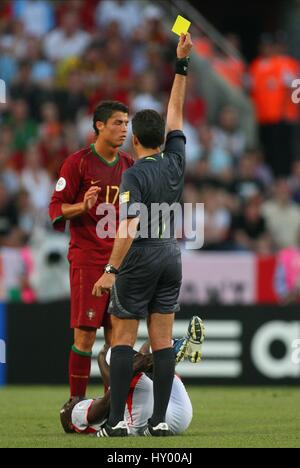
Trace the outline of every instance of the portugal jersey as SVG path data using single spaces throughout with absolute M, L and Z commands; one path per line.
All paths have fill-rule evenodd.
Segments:
M 119 217 L 119 187 L 121 182 L 122 174 L 133 165 L 134 161 L 128 153 L 118 152 L 115 162 L 109 163 L 96 152 L 94 145 L 80 151 L 68 157 L 62 167 L 55 191 L 50 202 L 49 213 L 55 230 L 64 231 L 66 223 L 62 214 L 62 204 L 77 204 L 83 201 L 85 193 L 93 186 L 97 186 L 101 188 L 96 205 L 86 213 L 70 221 L 70 232 L 71 238 L 68 258 L 72 266 L 80 267 L 105 265 L 109 259 L 113 245 Z

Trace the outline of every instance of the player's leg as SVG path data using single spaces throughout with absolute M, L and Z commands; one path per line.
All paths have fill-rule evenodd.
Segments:
M 148 421 L 152 414 L 153 404 L 153 382 L 145 373 L 140 373 L 135 375 L 135 376 L 132 380 L 126 406 L 125 416 L 129 429 L 130 435 L 137 436 L 142 436 Z
M 70 282 L 71 284 L 71 326 L 74 330 L 74 343 L 71 350 L 69 364 L 69 372 L 70 390 L 71 398 L 76 397 L 85 397 L 87 387 L 90 375 L 92 351 L 95 342 L 97 329 L 103 325 L 107 311 L 109 300 L 109 296 L 105 295 L 101 298 L 95 298 L 92 294 L 92 289 L 94 283 L 101 273 L 103 269 L 89 269 L 71 268 Z
M 199 363 L 202 358 L 202 346 L 205 339 L 205 328 L 203 322 L 199 316 L 193 316 L 189 323 L 187 332 L 186 336 L 180 339 L 174 340 L 174 344 L 173 346 L 176 356 L 176 363 L 180 363 L 182 361 L 186 358 L 193 363 Z
M 111 409 L 108 422 L 109 426 L 114 427 L 121 421 L 123 421 L 124 417 L 125 408 L 133 373 L 133 358 L 134 354 L 133 347 L 135 343 L 138 331 L 139 321 L 133 319 L 131 320 L 121 319 L 112 315 L 112 325 L 113 329 L 112 336 L 112 345 L 110 367 L 111 404 Z
M 108 429 L 104 435 L 112 436 L 117 435 L 117 431 L 113 430 L 121 423 L 120 428 L 124 430 L 122 435 L 127 435 L 127 429 L 125 434 L 125 427 L 123 423 L 125 407 L 133 372 L 133 360 L 134 352 L 133 347 L 135 343 L 139 324 L 139 320 L 146 317 L 148 313 L 148 307 L 155 289 L 155 282 L 148 267 L 149 262 L 149 258 L 145 257 L 143 247 L 134 247 L 134 245 L 123 263 L 112 290 L 110 312 L 112 316 L 112 348 L 110 370 L 111 402 L 111 410 L 108 423 Z
M 164 314 L 153 312 L 148 319 L 148 330 L 150 342 L 153 354 L 154 367 L 153 380 L 154 402 L 153 414 L 149 422 L 149 430 L 153 436 L 156 429 L 157 435 L 169 435 L 168 428 L 164 426 L 168 404 L 169 402 L 175 371 L 175 358 L 172 343 L 172 337 L 174 318 L 174 313 Z
M 169 405 L 167 410 L 166 417 L 166 421 L 170 429 L 174 435 L 178 435 L 182 433 L 187 430 L 191 423 L 193 415 L 193 410 L 191 401 L 184 385 L 180 378 L 176 374 L 173 381 L 173 382 Z
M 182 278 L 181 252 L 178 244 L 175 242 L 165 246 L 164 249 L 160 249 L 160 262 L 164 267 L 159 277 L 155 293 L 149 306 L 149 311 L 148 328 L 151 345 L 153 351 L 154 367 L 154 408 L 153 415 L 149 423 L 148 432 L 152 435 L 169 435 L 168 427 L 165 423 L 165 418 L 171 392 L 175 371 L 175 358 L 172 339 L 175 314 L 179 309 L 178 300 Z M 153 430 L 158 427 L 157 431 Z
M 91 365 L 92 350 L 96 337 L 96 329 L 80 327 L 82 328 L 74 328 L 74 344 L 71 349 L 69 363 L 69 371 L 70 393 L 71 398 L 78 397 L 85 397 L 87 387 L 90 375 Z

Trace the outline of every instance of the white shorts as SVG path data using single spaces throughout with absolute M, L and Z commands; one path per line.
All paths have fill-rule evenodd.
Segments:
M 152 416 L 154 403 L 153 394 L 153 381 L 143 373 L 134 378 L 127 403 L 125 413 L 125 419 L 129 425 L 130 434 L 135 436 L 142 435 L 143 430 L 146 426 L 148 421 Z M 166 416 L 166 421 L 174 435 L 180 434 L 189 428 L 193 415 L 193 411 L 191 401 L 183 384 L 179 377 L 175 375 L 169 404 Z

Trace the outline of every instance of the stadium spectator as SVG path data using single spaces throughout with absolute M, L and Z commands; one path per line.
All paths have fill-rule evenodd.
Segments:
M 294 162 L 290 179 L 290 184 L 293 196 L 294 201 L 298 204 L 300 204 L 300 160 L 298 160 Z
M 30 38 L 28 41 L 28 45 L 26 57 L 31 65 L 31 78 L 34 83 L 47 89 L 53 87 L 53 82 L 55 75 L 55 68 L 44 56 L 40 39 L 34 38 Z
M 214 133 L 212 128 L 207 125 L 203 125 L 199 130 L 200 148 L 199 159 L 207 159 L 211 173 L 220 177 L 229 169 L 233 167 L 233 159 L 231 155 L 224 149 L 214 137 Z
M 231 224 L 231 213 L 225 205 L 222 190 L 207 186 L 202 192 L 200 200 L 204 203 L 205 213 L 204 235 L 205 241 L 204 250 L 228 250 L 229 233 Z
M 206 116 L 207 108 L 205 100 L 199 93 L 197 89 L 197 81 L 195 76 L 191 75 L 191 76 L 187 84 L 187 97 L 185 107 L 185 113 L 187 122 L 194 127 L 198 127 L 204 124 Z
M 141 76 L 138 80 L 138 92 L 136 96 L 132 99 L 132 103 L 131 108 L 133 113 L 139 112 L 140 110 L 147 109 L 151 109 L 155 110 L 160 113 L 164 112 L 163 111 L 163 100 L 161 95 L 159 95 L 157 84 L 157 79 L 153 72 L 147 72 Z
M 160 46 L 160 47 L 164 46 L 168 43 L 168 39 L 165 28 L 163 22 L 164 16 L 162 10 L 156 5 L 148 5 L 144 11 L 144 22 L 143 27 L 145 31 L 145 39 L 147 43 L 156 44 Z
M 72 57 L 78 57 L 83 53 L 88 46 L 91 40 L 91 34 L 80 29 L 80 22 L 78 14 L 75 12 L 68 11 L 62 18 L 61 27 L 55 29 L 46 36 L 44 40 L 44 48 L 46 56 L 50 60 L 54 62 Z
M 228 82 L 233 86 L 239 88 L 243 88 L 245 80 L 245 76 L 246 68 L 243 60 L 235 56 L 231 56 L 226 53 L 222 50 L 216 48 L 215 51 L 214 56 L 211 62 L 212 66 L 216 73 Z M 236 49 L 236 41 L 231 39 L 227 42 L 230 44 L 235 44 Z
M 47 212 L 50 197 L 52 191 L 53 185 L 47 172 L 41 167 L 41 154 L 37 145 L 33 144 L 28 147 L 25 158 L 26 164 L 21 174 L 21 185 L 28 193 L 33 206 L 36 212 L 41 214 Z
M 54 14 L 52 2 L 44 0 L 15 0 L 13 3 L 13 8 L 14 16 L 18 19 L 22 21 L 24 25 L 26 33 L 32 36 L 41 37 L 48 33 L 54 26 Z
M 41 122 L 39 126 L 39 134 L 42 140 L 53 138 L 62 134 L 62 127 L 59 116 L 59 111 L 56 103 L 50 101 L 42 104 L 40 111 L 41 118 Z
M 36 211 L 32 203 L 29 193 L 24 189 L 20 189 L 16 196 L 16 204 L 19 216 L 18 225 L 21 230 L 24 234 L 28 243 L 28 240 L 32 234 L 37 220 Z
M 126 104 L 130 102 L 130 92 L 134 85 L 132 67 L 128 47 L 119 39 L 115 39 L 105 44 L 105 52 L 106 58 L 109 63 L 109 65 L 104 73 L 103 84 L 97 88 L 96 92 L 90 97 L 89 104 L 90 109 L 94 108 L 101 100 L 106 99 L 115 100 L 123 102 Z
M 186 158 L 187 166 L 188 170 L 192 171 L 194 169 L 194 165 L 199 159 L 200 152 L 201 150 L 199 138 L 197 129 L 192 125 L 185 119 L 184 120 L 183 131 L 187 138 L 186 149 Z
M 5 146 L 7 145 L 0 140 L 0 182 L 3 184 L 10 195 L 15 195 L 19 188 L 19 180 L 16 172 L 9 167 L 8 164 L 11 154 L 9 147 Z
M 263 208 L 263 215 L 267 223 L 268 229 L 274 240 L 277 248 L 282 249 L 289 247 L 295 247 L 298 243 L 298 236 L 300 228 L 300 209 L 298 205 L 292 201 L 292 195 L 288 180 L 280 178 L 276 181 L 274 189 L 274 198 L 271 199 L 265 202 Z
M 0 44 L 1 49 L 6 53 L 10 54 L 13 57 L 18 60 L 23 59 L 26 53 L 27 47 L 28 36 L 25 32 L 24 28 L 24 24 L 18 20 L 6 23 L 6 27 L 4 31 L 3 35 L 1 35 Z
M 258 165 L 258 161 L 256 152 L 250 152 L 245 153 L 243 157 L 239 161 L 238 169 L 236 177 L 232 185 L 232 189 L 233 193 L 237 194 L 239 198 L 243 201 L 248 199 L 254 196 L 259 194 L 264 193 L 265 189 L 263 182 L 260 177 L 261 177 L 260 170 L 261 169 Z
M 238 161 L 241 156 L 242 156 L 246 149 L 246 139 L 244 133 L 239 126 L 239 116 L 237 110 L 228 106 L 223 108 L 219 115 L 219 126 L 214 129 L 214 136 L 219 145 L 234 158 L 235 161 Z
M 3 183 L 0 183 L 0 245 L 1 247 L 9 244 L 11 240 L 10 238 L 13 234 L 13 231 L 17 228 L 18 224 L 18 215 L 16 205 L 9 195 L 8 191 Z
M 266 161 L 273 171 L 275 176 L 288 176 L 290 172 L 292 161 L 294 157 L 292 143 L 293 128 L 299 119 L 299 108 L 291 101 L 291 82 L 299 76 L 299 63 L 290 57 L 282 54 L 274 38 L 268 36 L 264 36 L 261 41 L 260 56 L 250 65 L 251 92 L 256 110 L 257 119 L 260 125 L 260 134 L 266 157 Z
M 81 59 L 78 68 L 82 73 L 82 80 L 84 83 L 84 90 L 87 97 L 91 96 L 100 87 L 105 85 L 105 71 L 107 70 L 108 66 L 104 59 L 105 55 L 105 51 L 104 42 L 92 42 Z
M 279 300 L 282 304 L 287 305 L 294 303 L 299 303 L 300 299 L 300 230 L 299 233 L 297 246 L 285 248 L 278 253 L 277 260 L 276 274 L 275 275 L 274 284 Z
M 99 4 L 99 0 L 61 0 L 56 8 L 56 14 L 57 22 L 60 23 L 67 12 L 71 11 L 75 11 L 78 15 L 80 17 L 82 26 L 85 30 L 92 31 L 95 27 L 95 11 L 98 4 Z
M 85 86 L 83 78 L 83 74 L 79 71 L 74 70 L 68 75 L 67 85 L 66 89 L 62 90 L 59 94 L 57 101 L 62 119 L 63 121 L 68 123 L 76 121 L 78 117 L 79 112 L 86 108 L 88 101 L 86 95 L 84 91 Z
M 136 28 L 141 24 L 143 16 L 143 9 L 139 1 L 135 0 L 102 0 L 99 4 L 96 10 L 96 18 L 97 26 L 102 29 L 108 27 L 113 22 L 118 24 L 122 34 L 125 38 L 130 36 L 134 30 Z
M 10 89 L 10 95 L 13 100 L 23 100 L 27 107 L 28 112 L 30 117 L 37 120 L 39 117 L 39 108 L 42 97 L 40 89 L 32 80 L 32 67 L 30 62 L 26 59 L 23 60 L 18 63 L 18 71 L 14 79 Z M 15 102 L 12 106 L 12 111 L 14 111 Z
M 37 123 L 33 120 L 29 118 L 29 109 L 26 100 L 22 99 L 19 99 L 12 101 L 11 110 L 11 114 L 8 116 L 6 124 L 13 130 L 13 146 L 14 150 L 23 152 L 27 147 L 31 140 L 36 138 L 38 129 Z
M 0 11 L 0 34 L 11 19 L 13 14 L 12 4 L 10 0 L 4 0 L 1 2 Z
M 259 252 L 261 248 L 261 242 L 264 241 L 269 243 L 269 253 L 271 253 L 272 244 L 271 239 L 267 231 L 266 222 L 262 214 L 262 201 L 260 196 L 255 196 L 245 201 L 240 214 L 234 218 L 231 227 L 234 244 L 238 250 L 243 250 L 251 252 Z

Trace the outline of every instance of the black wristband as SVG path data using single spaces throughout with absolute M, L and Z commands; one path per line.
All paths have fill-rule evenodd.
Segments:
M 188 72 L 189 63 L 190 59 L 189 57 L 185 57 L 187 58 L 179 59 L 177 57 L 176 64 L 176 74 L 181 74 L 179 75 L 187 76 Z

